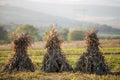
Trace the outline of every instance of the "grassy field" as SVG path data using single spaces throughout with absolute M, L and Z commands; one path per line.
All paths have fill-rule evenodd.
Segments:
M 35 67 L 36 71 L 34 72 L 15 72 L 11 74 L 3 73 L 5 72 L 0 73 L 0 80 L 120 80 L 120 75 L 114 75 L 110 74 L 106 75 L 101 75 L 103 76 L 92 74 L 87 74 L 79 72 L 73 73 L 74 72 L 69 72 L 53 73 L 45 73 L 40 71 L 41 66 L 42 64 L 42 60 L 44 55 L 46 51 L 45 49 L 35 49 L 33 50 L 29 49 L 28 52 L 28 54 L 32 61 Z M 120 71 L 120 47 L 112 47 L 114 48 L 110 47 L 112 48 L 100 48 L 101 52 L 103 52 L 103 54 L 105 58 L 106 64 L 108 64 L 109 67 L 112 72 L 116 72 Z M 64 53 L 67 59 L 74 69 L 75 65 L 75 64 L 80 56 L 86 49 L 84 48 L 63 48 L 62 50 Z M 9 58 L 11 57 L 14 52 L 13 52 L 10 50 L 0 50 L 0 70 L 2 70 L 3 66 L 7 63 Z

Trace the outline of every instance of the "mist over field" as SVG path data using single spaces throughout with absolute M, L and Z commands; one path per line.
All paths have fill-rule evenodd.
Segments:
M 0 22 L 6 23 L 5 22 L 9 23 L 11 22 L 16 23 L 30 23 L 34 25 L 40 25 L 41 23 L 46 24 L 53 23 L 62 24 L 66 23 L 65 26 L 67 26 L 73 22 L 76 26 L 77 21 L 81 24 L 84 22 L 87 23 L 91 23 L 106 24 L 111 26 L 114 28 L 120 28 L 119 25 L 120 27 L 120 4 L 119 6 L 120 1 L 118 0 L 110 0 L 112 1 L 106 0 L 90 0 L 92 1 L 86 0 L 59 0 L 61 1 L 52 0 L 48 1 L 50 0 L 1 0 L 0 3 L 0 13 L 1 17 Z M 17 17 L 15 16 L 22 17 L 20 18 L 15 18 Z M 29 13 L 28 10 L 32 12 Z M 20 22 L 19 19 L 20 19 L 22 21 Z M 36 16 L 33 14 L 37 14 Z M 71 20 L 71 22 L 68 21 Z M 62 22 L 61 20 L 62 17 Z M 26 13 L 27 11 L 28 13 Z M 76 23 L 74 23 L 75 21 Z M 24 11 L 21 11 L 22 10 Z M 53 20 L 54 19 L 56 20 Z M 66 20 L 67 19 L 69 20 Z

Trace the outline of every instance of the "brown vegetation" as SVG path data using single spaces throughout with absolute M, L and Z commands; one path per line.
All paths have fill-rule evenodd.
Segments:
M 43 63 L 42 61 L 42 66 L 41 70 L 47 72 L 55 72 L 68 71 L 72 71 L 73 70 L 72 67 L 71 67 L 63 54 L 63 52 L 61 52 L 61 50 L 60 46 L 63 41 L 60 39 L 58 34 L 55 28 L 53 28 L 48 37 L 46 45 L 47 51 L 47 52 L 44 56 Z
M 30 59 L 27 54 L 27 49 L 30 44 L 30 36 L 27 34 L 22 34 L 22 35 L 18 37 L 17 35 L 14 35 L 13 43 L 14 45 L 13 50 L 14 48 L 15 53 L 11 59 L 9 61 L 7 65 L 5 65 L 4 70 L 2 70 L 10 73 L 13 71 L 33 71 L 31 72 L 35 71 L 34 67 Z
M 110 40 L 106 39 L 100 39 L 99 43 L 100 41 L 100 46 L 103 48 L 107 48 L 120 47 L 120 39 L 108 39 Z M 86 47 L 85 41 L 81 40 L 83 41 L 73 41 L 67 42 L 69 41 L 64 42 L 61 46 L 63 48 L 82 48 Z M 31 44 L 32 46 L 31 45 L 32 49 L 44 49 L 45 43 L 46 42 L 40 41 L 39 42 L 35 42 Z M 2 44 L 4 45 L 0 45 L 0 50 L 10 50 L 11 48 L 10 44 Z
M 107 74 L 109 71 L 108 67 L 105 63 L 104 57 L 100 51 L 98 45 L 99 47 L 99 39 L 97 37 L 97 31 L 95 30 L 93 31 L 88 33 L 86 39 L 87 47 L 87 51 L 81 55 L 81 56 L 76 64 L 76 66 L 75 70 L 77 71 L 81 71 L 87 73 L 92 73 L 101 74 L 99 75 L 103 74 Z

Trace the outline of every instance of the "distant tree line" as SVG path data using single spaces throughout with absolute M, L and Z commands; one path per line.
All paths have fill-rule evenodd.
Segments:
M 0 26 L 0 44 L 8 43 L 9 41 L 8 36 L 8 32 L 3 28 L 5 27 Z
M 11 29 L 7 30 L 8 29 L 3 26 L 5 25 L 0 25 L 0 44 L 9 43 L 10 43 L 10 42 L 12 38 L 12 32 L 14 32 L 18 34 L 25 33 L 30 34 L 32 38 L 31 39 L 32 42 L 37 41 L 44 41 L 46 40 L 50 30 L 51 30 L 52 26 L 46 27 L 48 28 L 44 27 L 42 28 L 41 26 L 40 29 L 37 28 L 32 25 L 28 24 L 21 24 L 23 25 L 19 25 L 19 26 L 15 28 L 10 30 Z M 58 26 L 58 30 L 59 34 L 64 41 L 71 41 L 84 40 L 85 36 L 85 31 L 79 30 L 80 29 L 74 30 L 70 30 L 67 28 L 61 27 L 63 28 L 59 27 Z M 120 37 L 116 36 L 109 36 L 107 37 L 104 35 L 101 36 L 100 34 L 99 38 L 105 39 L 106 38 L 110 39 L 112 38 L 116 38 L 114 39 L 118 38 L 116 39 L 120 38 Z

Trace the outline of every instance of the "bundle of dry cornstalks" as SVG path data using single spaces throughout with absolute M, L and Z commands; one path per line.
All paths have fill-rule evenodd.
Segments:
M 72 67 L 71 67 L 63 54 L 63 52 L 61 52 L 61 47 L 60 46 L 63 41 L 60 39 L 59 35 L 56 30 L 57 29 L 53 28 L 49 35 L 47 39 L 46 48 L 47 48 L 47 52 L 44 56 L 43 63 L 42 61 L 42 66 L 41 70 L 47 72 L 55 72 L 68 71 L 72 71 L 73 70 Z
M 13 48 L 15 53 L 11 59 L 9 61 L 7 65 L 6 64 L 3 71 L 5 71 L 9 73 L 13 72 L 14 71 L 33 71 L 31 72 L 35 71 L 35 70 L 30 58 L 29 58 L 27 54 L 27 49 L 29 45 L 30 47 L 30 36 L 27 34 L 23 34 L 19 36 L 15 34 L 14 33 L 14 37 L 13 42 L 12 42 L 14 47 Z
M 87 73 L 95 73 L 100 75 L 105 74 L 107 74 L 109 71 L 108 67 L 105 63 L 104 57 L 100 51 L 99 48 L 99 39 L 97 37 L 97 31 L 95 30 L 92 31 L 87 33 L 86 39 L 87 47 L 87 51 L 82 54 L 82 56 L 81 56 L 76 64 L 75 72 L 76 71 L 81 71 Z

